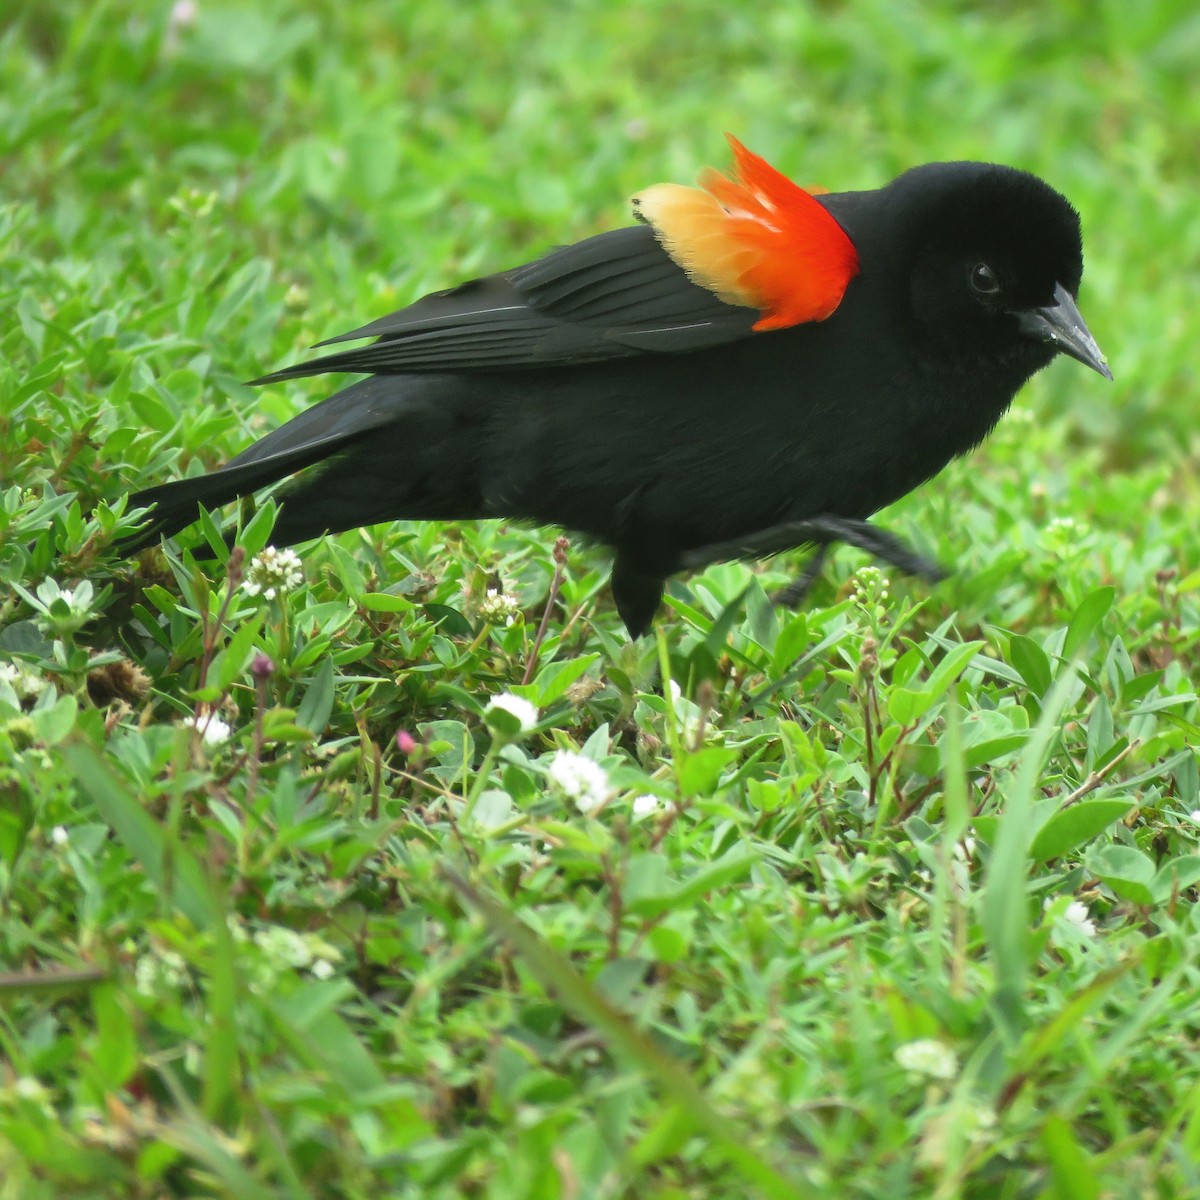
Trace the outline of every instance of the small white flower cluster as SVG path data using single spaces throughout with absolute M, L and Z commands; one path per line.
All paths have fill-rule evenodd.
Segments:
M 46 686 L 45 678 L 36 669 L 13 662 L 0 663 L 0 685 L 9 687 L 19 701 L 36 698 Z
M 46 1117 L 54 1117 L 53 1093 L 34 1076 L 17 1076 L 8 1083 L 0 1087 L 0 1106 L 10 1098 L 25 1104 L 35 1105 Z
M 485 709 L 485 720 L 487 712 L 498 710 L 505 712 L 517 719 L 522 733 L 530 732 L 538 721 L 538 708 L 527 699 L 506 692 L 498 694 L 490 699 Z
M 251 596 L 262 595 L 266 600 L 271 600 L 301 585 L 304 579 L 301 560 L 295 552 L 289 549 L 278 550 L 269 546 L 255 556 L 248 566 L 243 587 L 246 593 Z
M 582 813 L 592 812 L 605 802 L 609 789 L 609 780 L 604 768 L 593 760 L 578 752 L 561 750 L 554 754 L 547 769 L 547 775 L 553 785 L 574 802 L 577 809 Z
M 309 290 L 294 281 L 288 288 L 284 297 L 284 306 L 291 312 L 298 312 L 307 308 L 310 301 L 310 295 Z
M 662 799 L 656 795 L 647 793 L 636 796 L 631 803 L 632 814 L 637 820 L 646 817 L 661 809 Z
M 184 718 L 181 723 L 184 727 L 199 731 L 205 745 L 218 746 L 228 741 L 232 733 L 232 726 L 213 712 L 203 712 L 199 717 L 189 716 Z
M 159 948 L 143 952 L 138 959 L 135 969 L 135 987 L 138 992 L 147 996 L 154 996 L 161 992 L 178 992 L 187 978 L 187 963 L 178 952 L 165 948 Z
M 519 610 L 519 606 L 515 597 L 496 588 L 489 588 L 479 608 L 479 614 L 482 620 L 491 625 L 509 627 L 514 624 Z
M 1071 539 L 1085 528 L 1072 517 L 1055 517 L 1046 526 L 1046 532 L 1051 535 Z
M 953 858 L 961 863 L 968 863 L 975 858 L 976 850 L 976 840 L 969 833 L 953 846 Z
M 969 1100 L 956 1099 L 949 1107 L 935 1113 L 929 1120 L 922 1131 L 917 1151 L 917 1161 L 929 1170 L 940 1171 L 947 1167 L 956 1146 L 960 1155 L 963 1142 L 968 1145 L 983 1144 L 990 1140 L 998 1123 L 995 1112 L 991 1108 Z
M 1090 530 L 1086 523 L 1079 521 L 1071 517 L 1055 517 L 1045 526 L 1041 540 L 1044 548 L 1051 553 L 1061 556 L 1074 554 L 1081 551 L 1083 541 L 1089 535 Z
M 1059 920 L 1073 929 L 1076 933 L 1088 938 L 1096 936 L 1097 928 L 1086 905 L 1079 901 L 1072 899 L 1058 915 Z M 1043 910 L 1048 912 L 1056 905 L 1056 898 L 1048 897 L 1044 903 Z
M 271 926 L 254 932 L 252 939 L 263 951 L 271 967 L 276 971 L 292 968 L 297 969 L 309 969 L 315 978 L 326 979 L 332 976 L 335 969 L 334 964 L 342 958 L 340 952 L 316 934 L 302 934 L 283 926 Z
M 936 1039 L 919 1039 L 903 1044 L 895 1050 L 895 1060 L 907 1071 L 939 1080 L 948 1080 L 954 1078 L 958 1069 L 957 1057 L 952 1049 Z
M 204 220 L 212 214 L 217 203 L 218 195 L 216 191 L 205 191 L 192 187 L 185 187 L 168 199 L 167 205 L 185 219 Z
M 852 594 L 853 602 L 863 608 L 873 605 L 885 605 L 890 595 L 890 580 L 877 566 L 865 565 L 856 572 Z

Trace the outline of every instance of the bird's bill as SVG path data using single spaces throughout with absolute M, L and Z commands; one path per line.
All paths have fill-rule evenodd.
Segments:
M 1017 318 L 1022 332 L 1037 341 L 1051 343 L 1059 350 L 1093 369 L 1109 380 L 1113 378 L 1105 356 L 1090 333 L 1070 293 L 1060 284 L 1055 285 L 1054 304 L 1038 308 L 1022 310 L 1014 314 Z

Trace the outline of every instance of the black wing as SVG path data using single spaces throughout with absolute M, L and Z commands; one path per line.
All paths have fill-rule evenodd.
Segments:
M 552 252 L 530 264 L 429 295 L 410 306 L 320 345 L 374 337 L 372 345 L 334 353 L 275 372 L 253 382 L 259 384 L 336 371 L 381 374 L 509 369 L 582 363 L 651 352 L 677 353 L 720 345 L 746 336 L 759 316 L 758 310 L 727 305 L 691 280 L 660 246 L 649 226 L 635 226 L 604 233 Z

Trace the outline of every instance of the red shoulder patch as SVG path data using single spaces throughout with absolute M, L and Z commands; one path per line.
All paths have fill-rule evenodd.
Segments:
M 753 328 L 762 332 L 827 318 L 837 308 L 851 279 L 860 271 L 857 252 L 841 225 L 810 194 L 742 145 L 731 134 L 727 136 L 735 154 L 736 180 L 709 169 L 701 175 L 699 188 L 672 184 L 656 184 L 632 198 L 636 214 L 651 225 L 663 247 L 693 280 L 729 304 L 758 308 L 763 315 Z

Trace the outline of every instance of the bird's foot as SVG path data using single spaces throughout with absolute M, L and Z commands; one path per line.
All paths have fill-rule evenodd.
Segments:
M 700 569 L 715 562 L 739 559 L 764 557 L 806 544 L 815 544 L 818 548 L 800 578 L 775 596 L 776 603 L 796 605 L 804 599 L 825 562 L 830 545 L 840 542 L 859 548 L 906 574 L 918 576 L 933 584 L 949 575 L 940 564 L 918 553 L 899 536 L 861 520 L 824 514 L 810 519 L 780 523 L 740 539 L 706 545 L 686 552 L 680 560 L 683 569 Z

